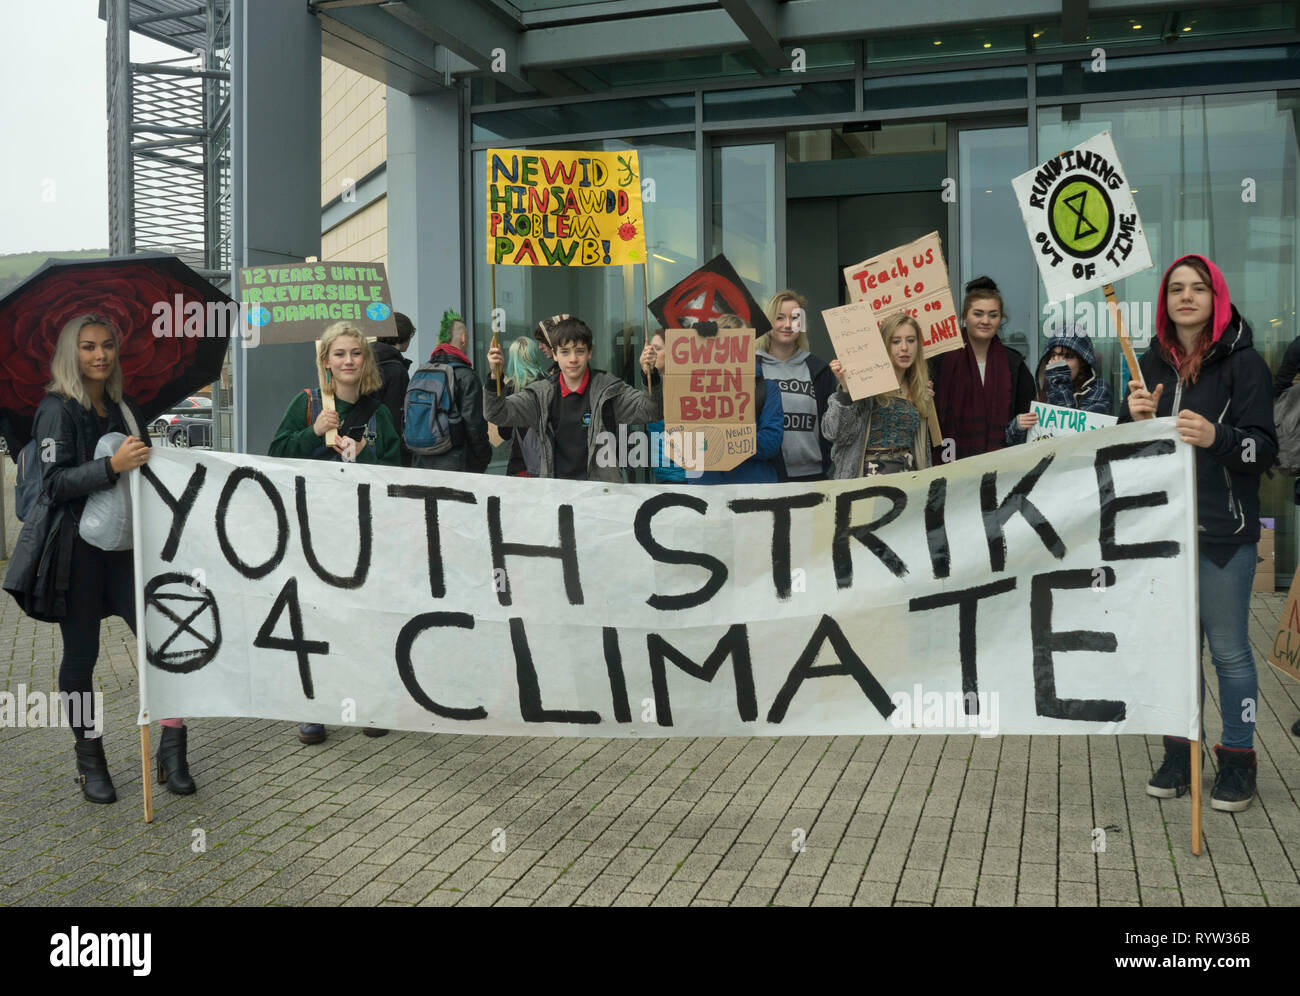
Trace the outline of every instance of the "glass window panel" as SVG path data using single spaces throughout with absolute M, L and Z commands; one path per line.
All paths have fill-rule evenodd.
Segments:
M 946 147 L 946 122 L 930 122 L 886 123 L 872 130 L 854 130 L 852 125 L 789 131 L 786 135 L 786 163 L 811 163 L 837 160 L 943 152 Z
M 704 94 L 704 120 L 708 122 L 848 113 L 854 112 L 853 82 L 849 80 L 772 86 L 760 88 L 718 91 Z
M 1268 3 L 1255 5 L 1234 5 L 1229 9 L 1207 9 L 1190 11 L 1177 15 L 1173 35 L 1179 40 L 1199 40 L 1254 33 L 1277 32 L 1294 32 L 1297 28 L 1296 4 L 1292 3 Z
M 1039 111 L 1039 153 L 1069 148 L 1104 129 L 1110 130 L 1132 186 L 1155 265 L 1120 282 L 1115 289 L 1128 312 L 1127 325 L 1139 354 L 1154 332 L 1154 311 L 1159 284 L 1170 261 L 1188 251 L 1202 251 L 1222 269 L 1235 304 L 1253 328 L 1255 346 L 1275 370 L 1286 347 L 1297 334 L 1297 292 L 1300 281 L 1296 252 L 1300 198 L 1297 188 L 1297 119 L 1300 115 L 1300 100 L 1295 91 L 1264 95 L 1173 97 L 1081 105 L 1077 120 L 1064 120 L 1058 107 Z M 1277 576 L 1289 578 L 1296 568 L 1296 515 L 1291 480 L 1279 475 L 1261 482 L 1261 515 L 1277 519 Z M 1043 308 L 1042 321 L 1074 320 L 1096 331 L 1110 331 L 1103 295 L 1098 290 L 1056 309 Z M 1124 392 L 1118 344 L 1110 334 L 1097 337 L 1098 358 L 1118 397 Z
M 712 151 L 712 235 L 710 257 L 723 252 L 761 305 L 776 289 L 776 235 L 775 152 L 773 143 L 716 147 Z
M 689 94 L 604 101 L 589 101 L 475 114 L 472 120 L 472 138 L 474 142 L 493 141 L 516 142 L 552 135 L 576 134 L 670 125 L 694 125 L 694 96 Z
M 953 103 L 1027 99 L 1027 69 L 1022 66 L 870 78 L 865 80 L 864 110 L 933 106 Z
M 1066 45 L 1061 42 L 1060 33 L 1061 25 L 1059 21 L 1033 27 L 1031 33 L 1035 50 L 1041 51 L 1064 47 L 1077 47 L 1082 44 L 1102 45 L 1151 44 L 1159 43 L 1166 25 L 1167 14 L 1139 14 L 1122 17 L 1090 17 L 1087 22 L 1086 36 L 1083 43 L 1073 42 Z
M 496 307 L 504 311 L 505 331 L 499 337 L 504 349 L 518 336 L 530 336 L 539 319 L 560 313 L 574 314 L 586 322 L 594 334 L 593 366 L 631 378 L 635 375 L 645 333 L 642 267 L 558 267 L 498 266 L 495 273 Z M 575 150 L 638 150 L 646 202 L 643 206 L 649 263 L 649 295 L 651 299 L 701 265 L 696 256 L 697 210 L 695 137 L 688 134 L 565 144 Z M 492 269 L 486 261 L 485 152 L 479 149 L 472 154 L 473 228 L 469 242 L 473 256 L 475 305 L 472 353 L 481 376 L 487 371 L 486 353 L 491 341 Z M 503 473 L 509 452 L 505 445 L 494 452 L 492 470 Z M 646 180 L 654 180 L 652 202 Z
M 556 72 L 561 76 L 590 90 L 684 82 L 694 85 L 703 82 L 752 78 L 756 80 L 762 78 L 755 63 L 745 52 L 724 52 L 681 58 L 663 58 L 632 60 L 559 68 Z
M 1038 67 L 1037 88 L 1040 97 L 1084 95 L 1192 86 L 1202 91 L 1227 84 L 1289 80 L 1300 76 L 1300 46 L 1236 49 L 1219 52 L 1177 52 L 1159 55 L 1106 59 L 1104 71 L 1093 71 L 1091 57 L 1065 63 L 1043 64 Z
M 866 42 L 866 68 L 873 69 L 888 65 L 915 62 L 929 62 L 985 56 L 1017 54 L 1025 52 L 1025 29 L 1019 26 L 1006 27 L 977 27 L 948 32 L 939 30 L 921 35 L 898 37 L 869 38 Z
M 1032 366 L 1039 348 L 1037 334 L 1037 268 L 1009 180 L 1029 169 L 1028 130 L 1025 126 L 989 129 L 962 130 L 958 134 L 959 165 L 957 202 L 960 218 L 961 247 L 959 256 L 945 246 L 950 268 L 956 255 L 960 262 L 959 272 L 949 274 L 955 290 L 954 302 L 960 310 L 964 283 L 977 276 L 990 275 L 1002 293 L 1008 323 L 1001 334 L 1004 343 L 1024 353 Z
M 1228 8 L 1212 8 L 1175 13 L 1148 14 L 1126 18 L 1093 18 L 1088 21 L 1088 41 L 1115 44 L 1138 42 L 1205 40 L 1268 32 L 1294 32 L 1297 28 L 1295 3 L 1266 3 L 1262 4 L 1235 4 Z M 1032 25 L 1032 32 L 1034 48 L 1040 51 L 1063 47 L 1060 37 L 1060 20 Z
M 803 68 L 797 71 L 788 65 L 777 72 L 781 75 L 790 75 L 799 72 L 817 72 L 852 71 L 855 66 L 855 57 L 859 42 L 833 41 L 818 43 L 801 43 L 786 45 L 784 51 L 792 61 L 796 47 L 803 52 Z

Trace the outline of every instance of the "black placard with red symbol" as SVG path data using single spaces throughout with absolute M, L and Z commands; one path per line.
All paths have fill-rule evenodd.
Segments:
M 723 254 L 719 254 L 650 303 L 649 309 L 663 328 L 688 328 L 701 321 L 710 321 L 729 313 L 737 315 L 760 336 L 771 330 L 771 323 L 740 277 Z

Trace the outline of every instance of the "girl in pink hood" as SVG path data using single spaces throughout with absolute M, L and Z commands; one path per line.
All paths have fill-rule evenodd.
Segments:
M 1215 747 L 1219 767 L 1210 801 L 1213 808 L 1233 812 L 1247 809 L 1255 791 L 1254 713 L 1258 694 L 1256 668 L 1248 637 L 1249 604 L 1259 535 L 1259 478 L 1276 460 L 1277 442 L 1272 412 L 1272 377 L 1265 361 L 1253 348 L 1251 328 L 1232 304 L 1220 269 L 1203 256 L 1189 255 L 1177 259 L 1164 276 L 1156 309 L 1157 342 L 1138 361 L 1147 387 L 1133 380 L 1121 421 L 1176 415 L 1179 437 L 1196 448 L 1200 614 L 1201 632 L 1208 637 L 1219 684 L 1223 743 Z M 1190 742 L 1182 738 L 1164 737 L 1165 759 L 1148 784 L 1147 793 L 1159 798 L 1175 798 L 1190 789 Z

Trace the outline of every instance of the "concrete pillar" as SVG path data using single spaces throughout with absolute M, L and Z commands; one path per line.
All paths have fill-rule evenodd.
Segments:
M 232 286 L 237 287 L 237 271 L 242 266 L 296 262 L 320 254 L 321 72 L 321 30 L 305 4 L 291 0 L 232 0 L 232 20 Z M 235 431 L 234 450 L 263 455 L 295 391 L 316 384 L 313 344 L 299 343 L 246 349 L 236 343 L 233 347 Z
M 388 275 L 395 308 L 411 317 L 418 334 L 407 354 L 417 364 L 426 360 L 437 342 L 439 319 L 448 306 L 470 319 L 463 293 L 465 282 L 461 209 L 463 188 L 461 117 L 458 90 L 412 96 L 390 87 L 386 93 L 388 210 Z M 468 243 L 475 252 L 483 240 L 471 239 Z

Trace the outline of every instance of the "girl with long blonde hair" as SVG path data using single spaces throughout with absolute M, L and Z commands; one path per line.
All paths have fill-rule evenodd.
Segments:
M 832 445 L 833 478 L 844 479 L 918 470 L 930 466 L 930 448 L 928 442 L 928 419 L 933 406 L 928 380 L 928 369 L 922 346 L 922 332 L 914 317 L 902 312 L 886 317 L 879 329 L 899 384 L 898 390 L 854 401 L 848 396 L 844 366 L 837 358 L 828 365 L 839 384 L 839 390 L 830 398 L 823 424 L 823 435 Z
M 104 753 L 100 717 L 94 716 L 93 673 L 98 656 L 101 618 L 118 614 L 134 633 L 136 617 L 133 551 L 100 549 L 82 538 L 78 525 L 90 494 L 115 487 L 121 476 L 143 467 L 151 451 L 144 417 L 133 401 L 124 395 L 120 356 L 121 333 L 112 319 L 101 313 L 86 313 L 69 320 L 60 332 L 51 362 L 51 378 L 35 416 L 33 438 L 40 441 L 42 513 L 32 512 L 27 523 L 33 527 L 43 513 L 48 568 L 37 569 L 32 586 L 23 588 L 24 609 L 38 618 L 59 623 L 63 651 L 58 678 L 60 694 L 83 705 L 71 710 L 78 777 L 85 798 L 94 803 L 113 803 L 117 798 Z M 191 794 L 196 788 L 187 768 L 187 729 L 180 718 L 164 719 L 158 754 L 158 778 L 175 794 Z M 29 573 L 20 549 L 25 545 L 21 536 L 4 585 L 18 596 L 16 575 Z M 110 456 L 94 457 L 100 439 L 110 432 L 126 436 Z
M 328 327 L 317 344 L 316 365 L 320 388 L 304 388 L 296 393 L 270 445 L 269 456 L 401 466 L 400 441 L 390 413 L 377 394 L 383 382 L 370 346 L 363 332 L 351 323 L 339 322 Z M 326 740 L 326 728 L 320 723 L 300 723 L 299 740 L 309 745 Z M 362 731 L 369 736 L 382 736 L 388 731 L 369 727 Z M 325 444 L 325 436 L 332 428 L 337 434 L 333 447 Z M 334 409 L 325 408 L 324 397 L 333 397 Z
M 361 330 L 348 322 L 338 322 L 328 327 L 317 344 L 316 365 L 320 388 L 304 388 L 295 395 L 270 445 L 269 456 L 338 461 L 400 465 L 400 442 L 389 411 L 373 394 L 382 387 L 382 379 L 369 342 Z M 323 441 L 330 429 L 338 432 L 332 449 Z M 334 410 L 325 408 L 324 397 L 333 397 Z

